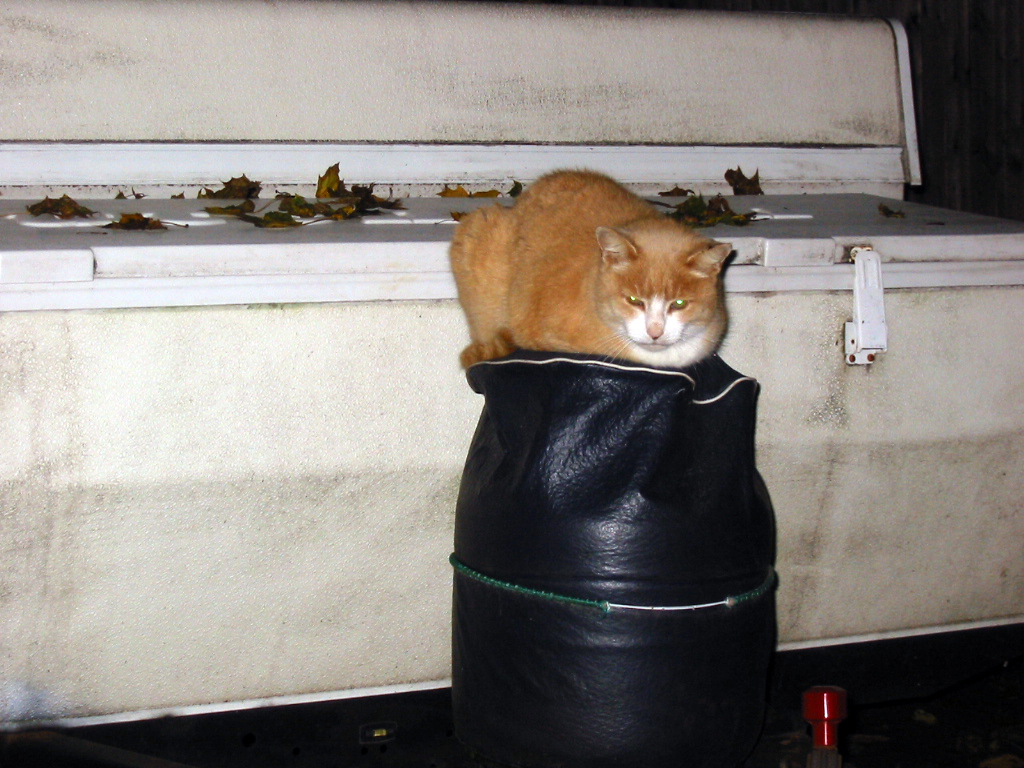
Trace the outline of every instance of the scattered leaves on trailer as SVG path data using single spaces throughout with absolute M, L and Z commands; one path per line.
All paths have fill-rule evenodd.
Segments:
M 218 190 L 212 190 L 206 187 L 198 193 L 198 199 L 243 199 L 258 198 L 263 185 L 258 181 L 252 181 L 244 175 L 235 177 L 226 182 L 222 182 L 222 188 Z
M 249 199 L 237 205 L 205 208 L 207 212 L 216 215 L 232 216 L 261 228 L 290 228 L 323 221 L 333 220 L 337 221 L 379 214 L 382 202 L 391 207 L 400 207 L 399 201 L 383 201 L 372 194 L 372 187 L 362 187 L 354 186 L 348 195 L 329 201 L 322 200 L 310 201 L 300 195 L 278 195 L 278 209 L 260 216 L 254 214 L 255 204 Z
M 41 201 L 26 207 L 28 211 L 32 216 L 37 216 L 49 214 L 62 219 L 79 218 L 88 218 L 94 215 L 95 211 L 87 208 L 65 194 L 59 200 L 46 197 Z
M 363 185 L 353 185 L 351 189 L 346 187 L 344 180 L 340 178 L 339 165 L 336 163 L 325 171 L 318 180 L 315 197 L 319 199 L 328 198 L 344 202 L 355 207 L 361 213 L 375 212 L 380 209 L 400 209 L 405 208 L 400 201 L 390 198 L 385 199 L 374 194 L 375 184 Z
M 734 195 L 763 195 L 764 193 L 759 184 L 759 169 L 755 171 L 754 176 L 748 179 L 743 173 L 739 165 L 735 170 L 729 168 L 724 175 L 725 180 L 729 183 L 733 190 Z
M 890 208 L 883 203 L 879 203 L 878 208 L 881 215 L 887 218 L 897 218 L 901 219 L 905 218 L 905 212 L 901 210 L 894 210 Z
M 163 230 L 167 228 L 158 218 L 152 217 L 147 217 L 139 213 L 126 213 L 121 215 L 120 219 L 103 226 L 104 229 L 140 231 Z
M 255 215 L 255 204 L 252 199 L 247 199 L 238 204 L 226 206 L 210 206 L 203 209 L 212 215 L 231 216 L 260 228 L 280 229 L 301 226 L 306 223 L 295 219 L 287 206 L 293 198 L 290 196 L 281 198 L 281 208 L 262 215 Z
M 693 227 L 708 227 L 724 224 L 736 226 L 745 226 L 753 219 L 754 213 L 742 214 L 734 212 L 725 198 L 720 195 L 706 201 L 702 195 L 690 195 L 684 201 L 673 206 L 671 211 L 666 214 L 671 218 Z
M 343 198 L 340 203 L 333 204 L 321 201 L 309 202 L 303 196 L 294 195 L 280 199 L 279 210 L 293 216 L 310 219 L 324 219 L 343 220 L 365 214 L 378 214 L 380 209 L 368 209 L 359 205 L 359 199 L 355 197 Z
M 136 199 L 140 199 L 146 197 L 146 195 L 142 193 L 138 193 L 132 188 L 131 192 L 131 196 Z M 121 200 L 129 199 L 128 198 L 123 191 L 119 191 L 114 199 Z

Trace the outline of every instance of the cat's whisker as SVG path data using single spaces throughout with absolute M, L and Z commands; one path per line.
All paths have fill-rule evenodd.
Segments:
M 612 330 L 605 338 L 602 347 L 610 350 L 602 356 L 610 360 L 626 357 L 622 353 L 626 352 L 633 342 L 629 338 L 625 338 Z

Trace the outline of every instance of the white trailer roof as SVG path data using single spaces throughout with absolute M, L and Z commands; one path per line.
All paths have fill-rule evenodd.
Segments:
M 454 222 L 452 214 L 495 203 L 493 199 L 431 198 L 407 198 L 404 209 L 357 220 L 323 222 L 284 230 L 259 228 L 234 218 L 207 214 L 203 208 L 239 201 L 127 199 L 85 202 L 98 213 L 91 218 L 63 220 L 47 215 L 36 217 L 25 211 L 30 201 L 4 200 L 0 205 L 0 310 L 108 307 L 455 298 L 455 287 L 449 271 L 447 250 Z M 703 230 L 709 236 L 732 243 L 737 254 L 727 273 L 727 289 L 743 291 L 850 289 L 850 249 L 868 245 L 880 253 L 888 287 L 1024 284 L 1024 224 L 867 195 L 754 195 L 729 199 L 736 212 L 758 212 L 759 218 L 744 227 L 720 226 Z M 168 226 L 165 230 L 140 232 L 107 230 L 102 227 L 127 211 L 158 217 Z M 276 209 L 277 200 L 257 201 L 258 209 Z M 903 216 L 885 217 L 880 205 Z M 677 198 L 651 198 L 670 205 Z

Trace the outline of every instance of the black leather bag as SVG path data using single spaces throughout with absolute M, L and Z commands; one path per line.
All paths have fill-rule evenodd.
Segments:
M 756 382 L 733 371 L 716 356 L 683 370 L 660 370 L 594 358 L 526 352 L 471 367 L 467 378 L 486 401 L 467 459 L 456 512 L 453 626 L 453 710 L 457 737 L 486 757 L 513 766 L 725 768 L 739 764 L 757 740 L 763 715 L 767 667 L 775 639 L 773 580 L 774 530 L 770 502 L 754 466 Z

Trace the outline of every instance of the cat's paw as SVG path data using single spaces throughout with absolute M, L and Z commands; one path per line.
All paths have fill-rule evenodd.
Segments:
M 514 352 L 517 348 L 510 334 L 506 331 L 502 331 L 497 336 L 486 342 L 476 342 L 467 346 L 460 355 L 460 363 L 463 368 L 468 368 L 474 364 L 488 360 L 504 357 Z

